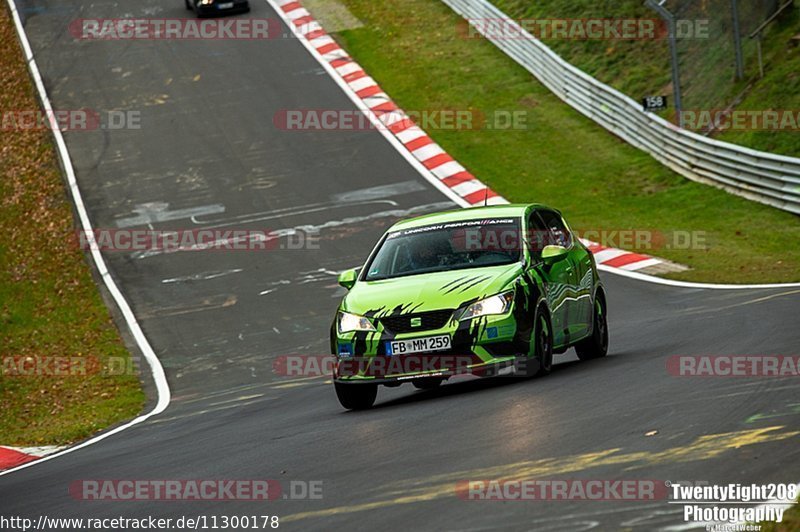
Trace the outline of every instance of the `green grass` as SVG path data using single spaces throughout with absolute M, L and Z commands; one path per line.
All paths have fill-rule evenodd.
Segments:
M 762 527 L 760 532 L 800 532 L 800 504 L 796 503 L 785 511 L 781 523 L 771 522 L 764 522 L 758 524 Z
M 800 10 L 791 8 L 765 29 L 763 45 L 765 72 L 764 80 L 759 78 L 756 43 L 746 36 L 762 22 L 764 13 L 757 8 L 757 3 L 740 2 L 740 18 L 742 26 L 745 80 L 734 82 L 734 54 L 729 23 L 729 1 L 712 0 L 693 3 L 680 17 L 686 19 L 707 19 L 711 21 L 708 39 L 685 39 L 679 46 L 684 109 L 724 109 L 731 105 L 744 110 L 782 109 L 800 111 L 800 43 L 792 44 L 791 38 L 800 33 Z M 638 100 L 647 95 L 672 94 L 669 49 L 666 40 L 638 40 L 632 41 L 543 39 L 545 43 L 567 60 L 591 75 Z M 595 0 L 491 0 L 494 4 L 514 19 L 587 18 L 658 18 L 641 0 L 619 0 L 612 2 L 599 2 Z M 800 131 L 729 131 L 715 133 L 716 138 L 757 149 L 800 157 Z
M 764 79 L 756 84 L 737 108 L 747 110 L 767 109 L 784 110 L 793 110 L 796 118 L 800 113 L 800 44 L 794 45 L 774 46 L 770 48 Z M 788 131 L 728 131 L 716 136 L 720 140 L 740 144 L 754 149 L 772 152 L 796 157 L 800 157 L 800 130 Z M 800 16 L 795 12 L 792 18 L 794 25 L 785 29 L 782 24 L 779 35 L 772 38 L 774 42 L 786 42 L 790 36 L 800 31 Z
M 649 252 L 691 266 L 693 270 L 672 276 L 685 280 L 724 282 L 775 282 L 800 280 L 800 218 L 690 181 L 666 169 L 644 153 L 629 146 L 565 105 L 491 44 L 483 40 L 466 40 L 458 37 L 459 17 L 438 0 L 344 0 L 344 4 L 366 25 L 336 34 L 345 47 L 405 110 L 458 109 L 524 111 L 529 120 L 526 128 L 517 130 L 429 130 L 437 142 L 488 185 L 513 202 L 539 201 L 560 208 L 576 229 L 627 229 L 659 231 L 668 235 L 675 231 L 705 231 L 707 245 L 699 249 L 654 249 Z
M 81 375 L 16 375 L 11 365 L 22 357 L 76 357 L 86 361 L 88 369 L 107 365 L 111 357 L 128 360 L 130 356 L 123 344 L 95 285 L 82 253 L 72 239 L 72 214 L 48 131 L 4 131 L 0 156 L 0 345 L 0 445 L 36 445 L 69 443 L 86 437 L 99 430 L 136 415 L 143 407 L 144 397 L 137 375 L 110 375 L 102 371 Z M 38 105 L 7 9 L 0 9 L 0 41 L 7 44 L 0 51 L 0 110 L 35 110 Z

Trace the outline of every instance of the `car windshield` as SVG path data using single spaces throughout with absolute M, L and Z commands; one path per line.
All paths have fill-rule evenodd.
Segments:
M 487 219 L 453 222 L 391 232 L 386 237 L 383 243 L 367 267 L 366 281 L 371 281 L 411 275 L 443 271 L 510 264 L 520 260 L 520 220 L 515 218 Z

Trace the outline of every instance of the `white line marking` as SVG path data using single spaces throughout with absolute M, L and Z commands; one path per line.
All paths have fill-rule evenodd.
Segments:
M 628 271 L 613 267 L 610 267 L 599 264 L 597 269 L 625 277 L 651 283 L 675 287 L 687 288 L 728 290 L 737 289 L 768 289 L 781 288 L 800 287 L 800 283 L 759 284 L 737 285 L 729 284 L 703 283 L 683 281 L 662 278 L 633 271 Z
M 162 412 L 169 406 L 171 395 L 163 367 L 144 334 L 128 303 L 115 282 L 94 240 L 93 229 L 76 178 L 72 162 L 63 137 L 56 120 L 54 111 L 43 83 L 41 75 L 14 0 L 7 0 L 21 45 L 44 110 L 49 120 L 56 146 L 64 168 L 69 190 L 84 231 L 88 232 L 91 245 L 91 255 L 100 276 L 123 316 L 134 339 L 151 369 L 151 374 L 156 386 L 158 398 L 155 407 L 148 413 L 141 415 L 126 423 L 92 438 L 77 445 L 20 466 L 0 472 L 1 476 L 65 455 L 98 442 L 138 424 Z

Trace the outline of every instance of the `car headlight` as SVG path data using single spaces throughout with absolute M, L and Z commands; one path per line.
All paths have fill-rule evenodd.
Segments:
M 512 290 L 481 300 L 469 306 L 460 317 L 460 321 L 481 316 L 503 314 L 507 312 L 510 308 L 514 298 L 514 292 Z
M 343 333 L 355 331 L 376 331 L 376 329 L 369 319 L 363 316 L 358 315 L 346 312 L 339 312 L 338 328 L 340 333 Z

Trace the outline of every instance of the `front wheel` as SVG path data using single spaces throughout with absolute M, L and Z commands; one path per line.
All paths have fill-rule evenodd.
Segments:
M 345 409 L 352 410 L 362 410 L 371 408 L 375 401 L 377 394 L 377 384 L 343 384 L 338 382 L 334 382 L 335 392 L 340 403 Z
M 534 350 L 533 356 L 518 360 L 518 370 L 524 377 L 545 376 L 551 372 L 553 360 L 553 354 L 552 329 L 549 315 L 544 307 L 540 307 L 536 317 L 533 335 L 531 339 L 531 343 Z
M 609 337 L 607 323 L 606 306 L 603 294 L 599 293 L 595 298 L 593 324 L 593 331 L 592 335 L 576 344 L 575 347 L 577 355 L 580 360 L 587 360 L 604 357 L 607 354 Z

